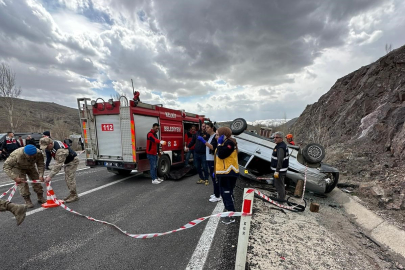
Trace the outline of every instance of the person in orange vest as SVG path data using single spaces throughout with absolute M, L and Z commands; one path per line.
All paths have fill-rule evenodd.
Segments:
M 286 136 L 287 142 L 288 144 L 295 145 L 295 142 L 293 140 L 293 135 L 291 134 L 287 134 Z

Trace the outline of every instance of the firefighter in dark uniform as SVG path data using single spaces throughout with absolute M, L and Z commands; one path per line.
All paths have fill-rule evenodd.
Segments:
M 276 146 L 273 151 L 272 155 L 271 164 L 271 169 L 274 173 L 274 185 L 278 194 L 278 198 L 282 203 L 285 199 L 285 180 L 286 174 L 289 164 L 289 153 L 288 148 L 286 144 L 283 140 L 284 135 L 280 132 L 275 132 L 274 137 L 275 142 Z

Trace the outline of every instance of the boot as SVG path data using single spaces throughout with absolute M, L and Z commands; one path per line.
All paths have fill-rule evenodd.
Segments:
M 80 200 L 79 199 L 79 198 L 76 191 L 71 191 L 70 195 L 64 200 L 66 204 L 67 203 L 68 203 L 76 201 Z
M 42 204 L 47 202 L 47 200 L 43 197 L 43 193 L 37 193 L 38 203 Z
M 203 184 L 206 182 L 204 180 L 200 179 L 195 183 L 199 184 Z
M 34 206 L 31 200 L 29 195 L 27 196 L 23 196 L 24 200 L 25 200 L 25 204 L 26 204 L 28 208 L 33 208 Z
M 17 226 L 21 224 L 24 220 L 26 215 L 27 207 L 27 205 L 9 203 L 6 209 L 12 213 L 15 217 L 17 222 Z
M 208 186 L 209 185 L 209 181 L 207 180 L 205 180 L 205 186 Z
M 71 192 L 68 196 L 63 199 L 63 201 L 65 201 L 71 198 L 72 196 Z

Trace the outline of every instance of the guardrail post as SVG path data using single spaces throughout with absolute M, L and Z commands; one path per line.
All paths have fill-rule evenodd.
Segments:
M 244 191 L 242 210 L 242 213 L 248 215 L 242 215 L 240 220 L 240 224 L 238 241 L 237 252 L 236 257 L 235 270 L 244 270 L 245 268 L 247 252 L 248 243 L 249 239 L 250 225 L 252 217 L 252 213 L 254 194 L 254 189 L 245 188 Z

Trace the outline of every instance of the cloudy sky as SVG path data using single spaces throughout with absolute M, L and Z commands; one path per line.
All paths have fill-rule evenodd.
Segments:
M 141 92 L 141 101 L 206 115 L 218 121 L 243 117 L 249 121 L 261 119 L 288 118 L 298 117 L 307 105 L 315 102 L 330 89 L 337 79 L 363 66 L 373 62 L 385 54 L 385 44 L 392 44 L 393 50 L 405 44 L 405 0 L 297 0 L 293 1 L 277 0 L 173 0 L 169 1 L 111 0 L 0 0 L 0 61 L 7 63 L 16 73 L 18 85 L 23 89 L 21 98 L 37 101 L 48 101 L 76 108 L 77 97 L 103 98 L 108 99 L 117 92 L 132 96 L 131 77 L 134 82 L 135 89 Z

